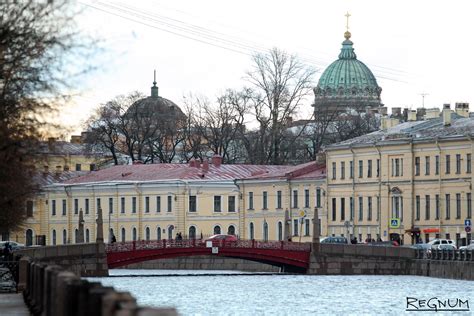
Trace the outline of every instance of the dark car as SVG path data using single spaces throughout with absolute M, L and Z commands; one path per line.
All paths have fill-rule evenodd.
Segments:
M 322 239 L 321 239 L 320 243 L 343 244 L 347 244 L 348 242 L 346 237 L 338 236 L 328 236 L 330 237 L 326 237 Z
M 215 245 L 231 242 L 235 242 L 239 239 L 237 237 L 233 235 L 217 234 L 215 235 L 213 235 L 208 238 L 204 240 L 204 244 L 208 245 L 207 244 L 207 242 L 212 242 L 213 247 Z

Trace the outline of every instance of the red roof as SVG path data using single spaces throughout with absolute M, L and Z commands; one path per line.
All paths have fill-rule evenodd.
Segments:
M 255 174 L 245 178 L 242 180 L 261 180 L 294 179 L 324 179 L 326 176 L 326 170 L 325 165 L 318 164 L 313 161 L 307 163 L 294 166 L 286 166 L 289 167 L 285 170 L 274 170 L 270 172 L 261 174 Z
M 257 165 L 247 165 L 231 164 L 227 165 L 223 164 L 218 167 L 216 167 L 210 163 L 207 173 L 202 168 L 202 163 L 200 168 L 194 167 L 190 167 L 189 164 L 151 164 L 123 165 L 115 166 L 105 169 L 91 172 L 84 176 L 68 180 L 63 182 L 65 184 L 74 184 L 98 182 L 129 181 L 146 181 L 169 180 L 218 180 L 230 180 L 247 178 L 257 174 L 263 175 L 281 173 L 283 174 L 294 169 L 295 166 Z

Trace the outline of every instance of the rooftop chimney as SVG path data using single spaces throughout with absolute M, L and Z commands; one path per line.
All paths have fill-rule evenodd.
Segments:
M 382 117 L 381 120 L 381 124 L 380 128 L 383 130 L 386 130 L 390 128 L 399 124 L 400 120 L 397 118 Z
M 425 109 L 425 112 L 424 119 L 427 120 L 439 118 L 440 114 L 440 112 L 439 108 L 432 108 L 430 109 Z
M 82 138 L 81 135 L 71 135 L 70 143 L 79 144 L 83 143 L 82 142 Z
M 416 121 L 417 119 L 417 114 L 416 116 L 417 112 L 414 110 L 409 110 L 408 112 L 408 116 L 407 120 L 410 121 Z
M 384 116 L 386 116 L 388 112 L 387 111 L 387 107 L 380 107 L 379 109 L 379 113 Z
M 203 162 L 202 167 L 203 172 L 207 172 L 209 169 L 209 162 L 206 158 Z
M 222 157 L 220 155 L 216 154 L 212 157 L 212 164 L 216 167 L 220 167 L 222 163 Z
M 462 103 L 457 102 L 456 104 L 455 102 L 455 111 L 459 116 L 466 117 L 466 118 L 469 117 L 469 103 L 462 102 Z
M 443 121 L 444 126 L 450 126 L 451 124 L 451 113 L 450 104 L 444 104 L 442 113 Z

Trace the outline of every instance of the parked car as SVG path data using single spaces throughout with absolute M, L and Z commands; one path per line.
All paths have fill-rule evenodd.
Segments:
M 432 245 L 427 243 L 417 243 L 419 244 L 410 245 L 410 248 L 415 249 L 421 249 L 426 251 L 430 249 Z
M 443 239 L 435 239 L 427 243 L 431 245 L 431 249 L 438 249 L 440 245 L 448 245 L 448 244 L 453 246 L 455 250 L 456 248 L 457 250 L 455 242 L 453 240 Z
M 6 243 L 9 243 L 11 250 L 17 250 L 25 247 L 25 245 L 14 241 L 0 241 L 0 252 L 2 251 Z
M 474 251 L 474 242 L 472 242 L 472 243 L 466 246 L 463 246 L 459 247 L 459 250 L 470 250 Z
M 399 246 L 398 242 L 394 241 L 381 241 L 377 242 L 369 242 L 365 244 L 368 245 L 373 246 L 390 247 L 395 246 Z
M 347 244 L 348 242 L 346 237 L 338 236 L 327 236 L 329 237 L 325 237 L 320 240 L 320 243 L 330 243 L 343 244 Z
M 449 251 L 456 250 L 456 247 L 454 245 L 450 244 L 442 244 L 438 245 L 437 249 L 440 250 L 445 250 Z
M 233 235 L 217 234 L 215 235 L 213 235 L 208 238 L 204 240 L 204 244 L 206 245 L 208 241 L 212 241 L 213 245 L 216 245 L 220 243 L 235 242 L 239 239 L 237 237 Z

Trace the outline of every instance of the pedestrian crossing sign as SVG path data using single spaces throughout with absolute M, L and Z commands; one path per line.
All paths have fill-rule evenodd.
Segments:
M 390 228 L 399 228 L 400 226 L 400 219 L 398 218 L 391 218 L 390 221 Z

